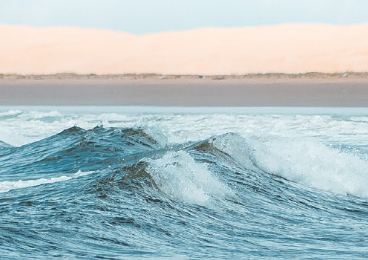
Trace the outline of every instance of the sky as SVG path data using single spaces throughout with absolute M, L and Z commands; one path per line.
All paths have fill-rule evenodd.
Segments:
M 134 34 L 145 34 L 169 31 L 187 30 L 205 27 L 233 27 L 256 26 L 290 23 L 322 23 L 344 25 L 368 23 L 368 0 L 362 0 L 0 0 L 0 24 L 17 24 L 35 26 L 68 26 L 106 29 L 126 32 Z

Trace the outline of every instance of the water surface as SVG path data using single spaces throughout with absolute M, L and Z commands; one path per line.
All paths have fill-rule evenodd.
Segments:
M 368 226 L 368 112 L 366 108 L 307 108 L 175 108 L 139 107 L 1 107 L 0 113 L 0 254 L 2 259 L 49 259 L 53 257 L 87 259 L 99 258 L 106 259 L 160 259 L 243 259 L 262 258 L 279 259 L 294 258 L 347 259 L 365 259 L 368 254 L 367 230 Z

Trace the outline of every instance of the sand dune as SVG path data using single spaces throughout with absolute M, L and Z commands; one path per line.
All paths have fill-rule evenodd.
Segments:
M 339 26 L 319 24 L 291 24 L 270 26 L 235 28 L 207 28 L 185 31 L 160 33 L 138 36 L 125 33 L 105 30 L 60 27 L 40 28 L 22 26 L 0 25 L 0 73 L 7 74 L 11 73 L 24 74 L 48 74 L 68 72 L 82 74 L 94 73 L 99 74 L 144 73 L 175 74 L 205 74 L 209 75 L 224 74 L 238 74 L 280 72 L 287 73 L 301 73 L 313 71 L 331 73 L 349 71 L 368 71 L 368 24 L 345 26 Z

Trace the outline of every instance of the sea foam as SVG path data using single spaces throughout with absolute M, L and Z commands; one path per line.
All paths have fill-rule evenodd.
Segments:
M 225 135 L 225 136 L 215 139 L 214 144 L 219 149 L 227 153 L 241 165 L 245 168 L 253 170 L 257 169 L 261 170 L 265 173 L 281 176 L 295 182 L 311 187 L 340 194 L 348 194 L 361 197 L 368 197 L 368 162 L 356 154 L 340 150 L 312 140 L 274 137 L 263 141 L 253 138 L 243 138 L 238 135 Z
M 160 190 L 172 198 L 180 200 L 189 203 L 203 205 L 210 201 L 213 197 L 221 197 L 232 194 L 231 189 L 221 182 L 218 179 L 213 173 L 208 170 L 206 164 L 198 163 L 187 153 L 183 151 L 177 152 L 168 152 L 162 157 L 158 159 L 146 159 L 149 164 L 147 171 L 150 174 Z
M 70 176 L 62 176 L 48 179 L 42 178 L 34 180 L 30 180 L 22 181 L 24 180 L 14 181 L 6 181 L 0 182 L 0 193 L 8 192 L 8 191 L 12 190 L 25 188 L 35 186 L 51 183 L 53 183 L 65 181 L 82 176 L 87 175 L 92 173 L 92 171 L 82 172 L 83 171 L 78 171 L 78 172 Z

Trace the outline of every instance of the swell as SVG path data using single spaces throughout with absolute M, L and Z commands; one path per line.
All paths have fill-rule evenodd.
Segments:
M 340 194 L 347 194 L 360 197 L 368 197 L 367 185 L 368 163 L 362 156 L 343 149 L 339 149 L 316 142 L 283 138 L 272 138 L 264 140 L 252 137 L 244 138 L 238 134 L 232 133 L 212 137 L 202 141 L 177 144 L 168 144 L 165 135 L 156 130 L 140 128 L 105 128 L 100 126 L 89 130 L 85 130 L 78 127 L 72 127 L 46 139 L 19 147 L 15 147 L 2 143 L 0 148 L 1 152 L 0 162 L 3 166 L 0 170 L 1 180 L 8 181 L 26 180 L 38 178 L 57 177 L 82 171 L 102 171 L 108 169 L 118 169 L 135 164 L 141 161 L 147 164 L 146 171 L 157 182 L 164 178 L 174 179 L 181 175 L 174 171 L 180 171 L 188 174 L 188 182 L 196 178 L 196 183 L 202 182 L 200 176 L 209 180 L 212 173 L 219 179 L 223 175 L 236 180 L 242 172 L 247 173 L 258 174 L 257 178 L 271 178 L 275 176 L 308 187 Z M 167 176 L 161 175 L 165 170 Z
M 127 257 L 170 257 L 186 255 L 192 258 L 203 258 L 211 256 L 218 259 L 248 255 L 274 258 L 289 258 L 303 251 L 305 257 L 313 255 L 324 258 L 329 255 L 329 248 L 334 247 L 335 253 L 351 252 L 344 255 L 358 257 L 366 250 L 365 235 L 361 231 L 367 229 L 368 203 L 365 192 L 367 163 L 361 156 L 316 142 L 275 137 L 266 139 L 247 137 L 232 133 L 212 137 L 196 142 L 172 144 L 166 142 L 165 135 L 159 131 L 142 128 L 111 128 L 97 127 L 90 130 L 72 127 L 46 139 L 19 147 L 4 147 L 0 160 L 2 165 L 0 185 L 11 184 L 14 188 L 0 194 L 1 226 L 4 238 L 0 247 L 0 253 L 6 258 L 16 249 L 19 257 L 47 258 L 57 255 L 72 258 L 76 256 L 86 259 L 98 257 L 112 258 Z M 24 185 L 18 188 L 14 186 L 20 179 Z M 294 245 L 292 250 L 284 245 Z
M 0 169 L 0 173 L 3 178 L 25 178 L 38 176 L 42 177 L 53 176 L 64 173 L 74 173 L 78 171 L 90 171 L 102 169 L 109 165 L 115 165 L 136 155 L 155 150 L 162 146 L 159 142 L 147 134 L 140 128 L 135 129 L 131 128 L 110 128 L 96 127 L 90 130 L 85 130 L 78 127 L 72 127 L 46 139 L 19 147 L 8 147 L 2 149 L 2 154 L 0 161 L 4 166 Z

